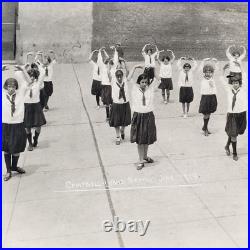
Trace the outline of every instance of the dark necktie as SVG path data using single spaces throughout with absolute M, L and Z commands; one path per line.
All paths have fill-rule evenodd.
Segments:
M 31 99 L 33 95 L 33 92 L 31 88 L 30 90 L 30 94 L 29 95 Z
M 121 86 L 119 83 L 116 83 L 120 90 L 119 91 L 119 99 L 123 98 L 124 102 L 126 102 L 126 99 L 124 87 L 124 82 Z
M 45 75 L 48 76 L 48 67 L 46 67 L 45 70 Z
M 146 102 L 145 93 L 145 88 L 143 91 L 140 87 L 139 89 L 142 93 L 143 94 L 142 99 L 142 105 L 145 106 L 146 106 Z
M 185 81 L 186 84 L 188 81 L 188 72 L 186 72 Z
M 239 91 L 239 90 L 235 92 L 234 91 L 233 89 L 232 91 L 233 95 L 232 104 L 232 112 L 235 106 L 236 101 L 236 97 Z
M 152 61 L 151 56 L 152 55 L 149 55 L 150 63 L 150 65 Z
M 100 75 L 100 69 L 98 65 L 97 74 Z
M 11 96 L 7 95 L 7 98 L 11 104 L 11 115 L 13 118 L 13 115 L 16 109 L 15 106 L 15 102 L 16 94 L 14 94 L 10 97 Z

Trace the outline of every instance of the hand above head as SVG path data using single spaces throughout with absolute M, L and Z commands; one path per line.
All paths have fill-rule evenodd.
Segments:
M 3 65 L 2 67 L 2 71 L 5 71 L 10 69 L 6 66 L 8 65 Z
M 14 67 L 16 68 L 16 71 L 23 71 L 23 67 L 19 65 L 15 65 Z

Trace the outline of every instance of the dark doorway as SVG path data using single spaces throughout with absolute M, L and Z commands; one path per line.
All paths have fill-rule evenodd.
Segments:
M 18 7 L 18 3 L 14 2 L 3 2 L 2 5 L 2 59 L 5 60 L 13 60 L 15 59 L 16 51 L 16 29 L 17 23 Z

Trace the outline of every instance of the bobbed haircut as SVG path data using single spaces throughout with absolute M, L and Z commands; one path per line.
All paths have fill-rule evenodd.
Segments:
M 17 91 L 18 87 L 18 81 L 14 78 L 8 78 L 4 83 L 3 87 L 6 91 L 8 88 L 8 86 L 13 86 L 14 85 Z
M 188 68 L 191 69 L 191 64 L 187 63 L 186 62 L 183 66 L 183 70 L 184 68 Z
M 119 69 L 115 72 L 116 78 L 118 75 L 122 75 L 123 77 L 123 71 Z
M 161 61 L 162 61 L 163 63 L 166 58 L 169 62 L 170 61 L 170 57 L 168 56 L 163 56 Z
M 35 68 L 30 68 L 32 69 L 29 69 L 27 73 L 28 73 L 30 77 L 35 77 L 33 78 L 38 79 L 40 74 L 39 70 Z
M 203 68 L 203 73 L 210 71 L 213 73 L 214 71 L 214 69 L 212 65 L 205 65 Z
M 137 82 L 135 83 L 140 84 L 141 80 L 145 80 L 145 78 L 148 82 L 149 84 L 149 79 L 147 74 L 143 73 L 144 74 L 140 74 L 137 79 Z

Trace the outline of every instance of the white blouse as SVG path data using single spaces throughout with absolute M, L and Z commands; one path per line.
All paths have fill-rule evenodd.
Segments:
M 140 91 L 140 87 L 138 84 L 134 84 L 132 91 L 132 104 L 131 106 L 133 111 L 135 112 L 142 113 L 146 113 L 150 112 L 154 110 L 154 91 L 157 85 L 157 81 L 154 81 L 150 84 L 152 85 L 149 85 L 144 93 L 145 96 L 145 100 L 146 102 L 144 107 L 143 102 L 143 94 L 141 90 Z
M 27 89 L 26 81 L 21 83 L 19 81 L 19 87 L 17 91 L 16 90 L 15 107 L 15 112 L 14 112 L 12 117 L 11 113 L 11 104 L 7 97 L 8 95 L 10 98 L 12 97 L 7 94 L 9 93 L 4 89 L 3 88 L 2 97 L 2 123 L 13 124 L 22 123 L 24 119 L 24 107 L 25 93 Z
M 47 67 L 48 69 L 48 76 L 45 75 L 44 80 L 46 82 L 52 81 L 53 73 L 53 69 L 54 65 L 56 62 L 55 58 L 50 64 L 44 67 L 45 72 Z
M 120 88 L 119 88 L 117 84 L 118 84 L 116 80 L 113 80 L 112 83 L 112 98 L 114 103 L 120 104 L 125 103 L 129 102 L 129 96 L 127 80 L 126 79 L 123 81 L 124 85 L 124 89 L 126 100 L 126 102 L 125 102 L 123 98 L 119 99 Z
M 228 50 L 226 54 L 229 60 L 229 70 L 232 72 L 238 73 L 242 72 L 242 61 L 244 58 L 246 54 L 245 50 L 244 52 L 241 56 L 236 59 L 231 55 L 231 52 L 230 54 Z
M 149 55 L 144 52 L 142 52 L 143 58 L 144 56 L 145 64 L 145 68 L 151 68 L 149 67 L 155 68 L 156 65 L 155 58 L 157 54 L 157 52 L 153 53 L 154 54 Z M 150 59 L 151 57 L 151 61 L 150 63 Z
M 93 68 L 93 80 L 101 81 L 101 70 L 97 63 L 96 63 L 91 60 L 90 63 L 92 64 Z M 99 70 L 99 75 L 98 72 L 98 68 Z
M 201 95 L 213 95 L 215 94 L 216 96 L 217 91 L 214 79 L 212 79 L 212 78 L 208 80 L 204 78 L 201 82 Z
M 162 61 L 160 64 L 160 69 L 159 76 L 162 78 L 172 78 L 172 67 L 171 63 L 167 64 L 164 64 Z
M 221 76 L 221 81 L 222 81 L 227 94 L 227 99 L 228 105 L 227 112 L 230 113 L 240 113 L 246 111 L 247 111 L 248 104 L 247 99 L 247 92 L 245 88 L 246 87 L 240 87 L 237 91 L 233 89 L 232 85 L 228 84 L 228 82 L 222 77 Z M 233 92 L 234 90 L 234 93 L 237 92 L 235 105 L 233 110 L 232 107 L 232 103 L 234 95 Z M 243 82 L 242 86 L 246 86 L 244 84 Z
M 30 85 L 27 89 L 25 96 L 25 103 L 39 103 L 40 101 L 40 91 L 44 86 L 44 85 L 43 81 L 38 81 L 40 80 L 36 81 Z

